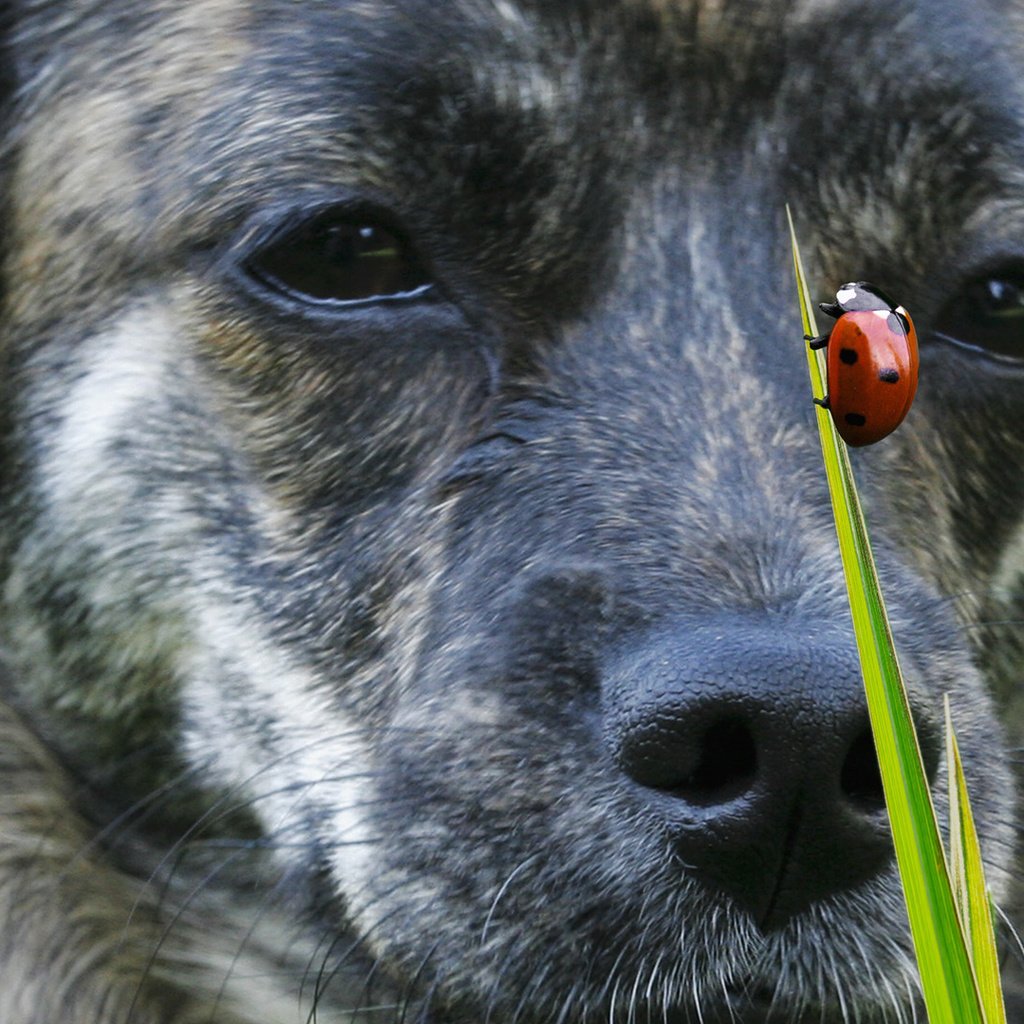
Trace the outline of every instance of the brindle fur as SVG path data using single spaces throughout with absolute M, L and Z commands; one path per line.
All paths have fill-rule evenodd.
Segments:
M 893 438 L 855 458 L 916 715 L 934 735 L 943 692 L 950 691 L 995 895 L 1009 898 L 1016 827 L 1008 748 L 988 693 L 993 679 L 1012 698 L 1019 670 L 1024 437 L 1023 372 L 929 337 L 945 298 L 993 264 L 1022 259 L 1024 113 L 1014 11 L 969 0 L 574 0 L 337 0 L 17 0 L 6 15 L 2 359 L 2 633 L 9 675 L 0 723 L 0 1013 L 3 1024 L 280 1024 L 316 1020 L 549 1022 L 729 1019 L 727 991 L 739 1021 L 910 1021 L 915 980 L 895 870 L 815 904 L 786 927 L 763 934 L 748 915 L 695 882 L 642 811 L 601 740 L 601 695 L 621 655 L 661 629 L 689 630 L 754 617 L 850 660 L 849 624 L 806 380 L 782 208 L 793 203 L 819 299 L 850 277 L 879 281 L 911 309 L 923 340 L 922 384 L 914 411 Z M 439 283 L 442 298 L 429 306 L 332 314 L 263 295 L 244 275 L 254 239 L 318 206 L 345 206 L 399 222 Z

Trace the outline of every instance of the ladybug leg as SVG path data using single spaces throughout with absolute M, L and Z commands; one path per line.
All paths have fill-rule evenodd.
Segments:
M 813 350 L 820 349 L 826 347 L 830 335 L 828 334 L 816 336 L 818 337 L 805 334 L 804 339 L 809 343 L 809 347 Z
M 813 398 L 812 400 L 814 404 L 818 405 L 827 410 L 830 409 L 830 397 L 831 396 L 827 395 L 823 398 Z
M 833 318 L 837 318 L 842 315 L 843 309 L 838 303 L 823 303 L 819 303 L 819 309 L 827 315 Z

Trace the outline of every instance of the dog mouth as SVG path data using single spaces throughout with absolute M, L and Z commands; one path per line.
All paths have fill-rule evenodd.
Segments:
M 795 1006 L 787 1000 L 778 998 L 771 988 L 760 986 L 729 985 L 719 999 L 694 1006 L 669 1010 L 663 1013 L 652 1012 L 651 1020 L 659 1020 L 669 1024 L 775 1024 L 847 1024 L 848 1018 L 838 1007 L 801 1005 Z
M 609 1021 L 613 1024 L 720 1024 L 817 1024 L 848 1024 L 850 1019 L 841 1010 L 825 1007 L 792 1007 L 778 1000 L 768 991 L 730 990 L 713 1003 L 682 1007 L 630 1007 L 614 1014 L 595 1017 L 595 1021 Z M 420 1018 L 426 1024 L 462 1024 L 466 1018 L 457 1014 L 452 1017 L 442 1010 Z M 582 1018 L 585 1024 L 590 1024 L 591 1018 Z
M 713 1013 L 704 1013 L 704 1021 L 708 1024 L 726 1024 L 769 1024 L 769 1022 L 793 1022 L 803 1017 L 793 1017 L 793 1010 L 780 1005 L 772 990 L 763 985 L 730 986 L 725 993 L 724 1006 L 717 1016 Z M 818 1009 L 816 1020 L 827 1022 L 833 1019 L 826 1010 Z

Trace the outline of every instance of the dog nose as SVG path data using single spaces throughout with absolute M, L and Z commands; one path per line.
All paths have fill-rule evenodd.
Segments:
M 891 861 L 892 851 L 882 789 L 855 646 L 843 632 L 824 633 L 793 623 L 722 619 L 710 624 L 676 624 L 619 653 L 604 669 L 602 686 L 605 733 L 620 767 L 636 785 L 638 798 L 666 831 L 683 865 L 709 886 L 724 891 L 751 914 L 763 930 L 773 930 L 818 901 L 853 888 L 879 873 Z M 930 733 L 921 737 L 930 778 L 937 767 L 937 745 Z

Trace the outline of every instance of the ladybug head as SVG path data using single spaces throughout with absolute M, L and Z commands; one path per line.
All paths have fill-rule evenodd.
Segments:
M 837 304 L 842 312 L 880 310 L 894 310 L 897 304 L 878 288 L 870 283 L 861 281 L 843 284 L 837 291 L 836 296 Z

